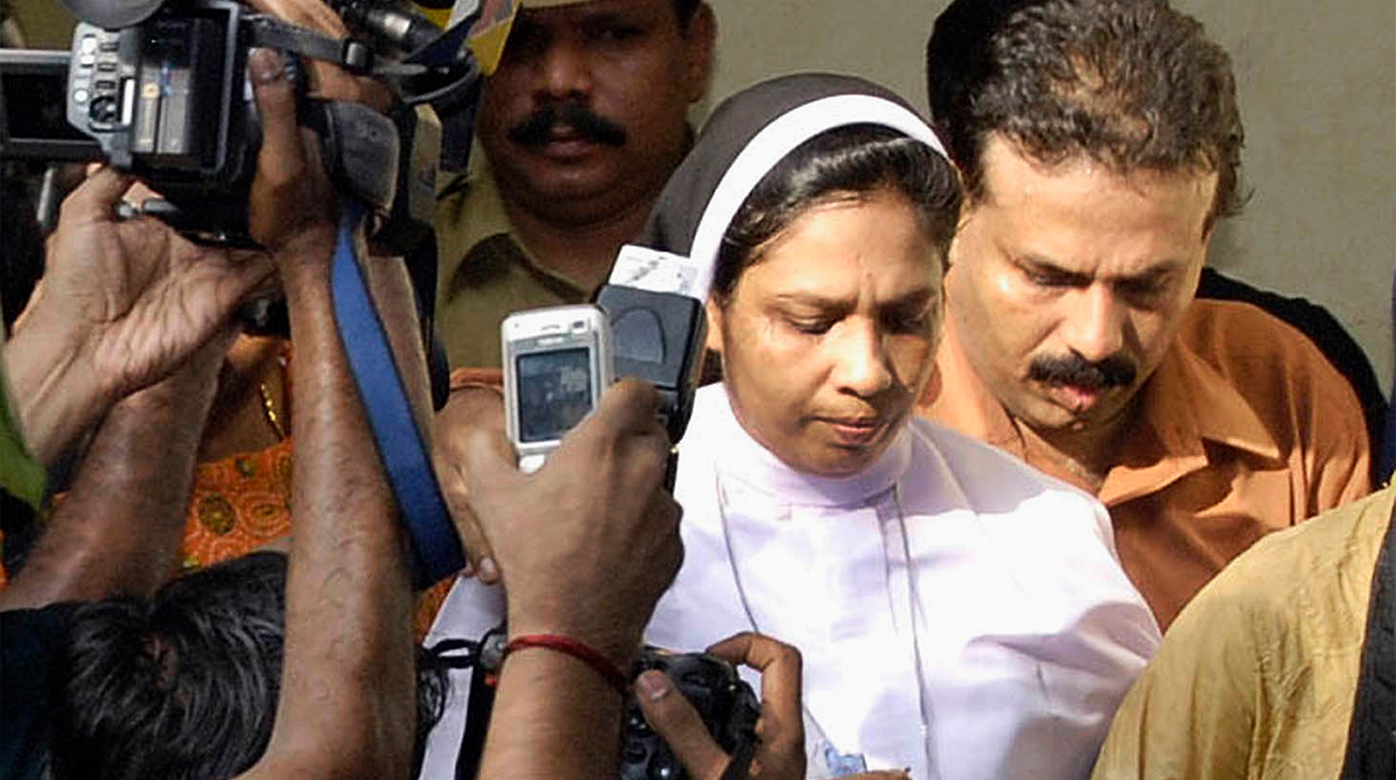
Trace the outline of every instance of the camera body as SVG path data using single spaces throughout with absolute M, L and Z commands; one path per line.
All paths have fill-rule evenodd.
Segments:
M 731 756 L 760 742 L 755 729 L 760 716 L 760 703 L 755 692 L 739 675 L 735 666 L 722 659 L 705 653 L 677 653 L 646 645 L 631 669 L 631 678 L 651 669 L 665 672 L 696 711 L 715 742 Z M 455 665 L 472 669 L 471 692 L 456 771 L 456 777 L 474 777 L 478 770 L 494 701 L 487 675 L 497 675 L 503 665 L 507 634 L 500 625 L 476 641 L 457 641 L 456 646 L 468 648 L 467 661 Z M 650 727 L 633 692 L 626 697 L 622 732 L 619 780 L 686 780 L 687 773 L 662 737 Z
M 760 714 L 759 702 L 751 687 L 741 679 L 732 665 L 716 657 L 702 653 L 674 654 L 648 646 L 636 664 L 636 674 L 651 669 L 663 671 L 673 679 L 678 689 L 698 712 L 712 737 L 725 752 L 733 754 L 740 744 L 756 740 L 755 727 Z M 620 773 L 621 780 L 682 780 L 687 776 L 680 763 L 664 740 L 648 726 L 636 700 L 632 697 L 627 701 Z
M 505 376 L 506 430 L 518 456 L 520 469 L 526 472 L 536 471 L 565 434 L 592 410 L 613 379 L 612 333 L 605 312 L 590 304 L 531 309 L 510 314 L 501 325 L 501 342 Z
M 231 0 L 202 0 L 184 7 L 184 14 L 161 13 L 136 26 L 108 30 L 80 21 L 74 30 L 68 75 L 68 123 L 98 141 L 104 156 L 115 166 L 145 175 L 153 173 L 170 182 L 186 179 L 223 190 L 244 176 L 251 163 L 245 159 L 249 140 L 257 125 L 249 87 L 245 80 L 246 47 L 240 39 L 242 7 Z
M 233 0 L 196 0 L 159 12 L 137 25 L 110 30 L 80 21 L 74 31 L 67 72 L 66 115 L 69 124 L 97 142 L 103 159 L 144 179 L 183 212 L 181 220 L 213 236 L 234 240 L 245 237 L 246 199 L 260 145 L 260 130 L 246 70 L 247 45 L 243 6 Z
M 376 52 L 354 38 L 329 38 L 252 11 L 235 0 L 149 0 L 127 13 L 96 3 L 83 8 L 89 20 L 77 23 L 68 53 L 0 49 L 0 153 L 10 159 L 104 161 L 141 178 L 164 197 L 148 211 L 195 239 L 238 245 L 255 244 L 247 231 L 247 198 L 260 150 L 261 130 L 246 60 L 252 47 L 265 46 L 336 63 L 362 74 L 375 68 Z M 373 237 L 386 254 L 409 254 L 429 233 L 434 205 L 435 175 L 441 142 L 440 123 L 429 105 L 399 104 L 390 119 L 365 106 L 307 98 L 297 56 L 286 56 L 286 68 L 299 93 L 299 122 L 320 134 L 323 158 L 338 189 L 359 199 L 380 216 Z M 479 75 L 467 53 L 464 60 L 430 71 L 459 79 L 465 92 Z M 414 43 L 436 29 L 422 20 Z M 370 6 L 382 0 L 359 0 Z

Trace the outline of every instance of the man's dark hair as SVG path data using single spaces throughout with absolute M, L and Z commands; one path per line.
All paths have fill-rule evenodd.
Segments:
M 724 234 L 715 265 L 712 292 L 719 302 L 729 299 L 744 269 L 759 261 L 760 249 L 808 209 L 823 203 L 862 197 L 885 189 L 909 200 L 930 230 L 941 264 L 952 239 L 959 214 L 961 191 L 957 175 L 949 161 L 924 143 L 881 125 L 857 124 L 826 130 L 796 147 L 763 177 L 740 207 Z
M 73 614 L 68 641 L 56 665 L 51 748 L 52 777 L 56 780 L 212 779 L 233 776 L 250 768 L 267 748 L 277 707 L 283 657 L 286 555 L 264 551 L 189 574 L 165 584 L 149 602 L 127 597 L 80 605 Z M 444 666 L 419 664 L 418 757 L 425 734 L 443 711 L 446 682 Z
M 984 197 L 982 155 L 990 135 L 997 132 L 1027 156 L 1050 165 L 1083 155 L 1123 173 L 1135 170 L 1218 172 L 1217 193 L 1206 225 L 1238 211 L 1244 199 L 1239 182 L 1243 135 L 1230 60 L 1225 51 L 1205 38 L 1203 25 L 1159 0 L 956 0 L 937 19 L 926 49 L 928 93 L 933 119 L 961 171 L 970 198 Z
M 676 17 L 680 25 L 680 29 L 686 31 L 692 19 L 700 4 L 701 0 L 673 0 Z

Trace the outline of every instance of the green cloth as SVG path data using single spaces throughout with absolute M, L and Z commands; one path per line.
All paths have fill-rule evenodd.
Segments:
M 27 503 L 37 511 L 43 505 L 46 483 L 46 474 L 41 464 L 35 460 L 26 447 L 17 417 L 11 407 L 9 388 L 3 371 L 3 361 L 0 361 L 0 488 Z M 3 338 L 0 336 L 0 349 L 3 349 Z

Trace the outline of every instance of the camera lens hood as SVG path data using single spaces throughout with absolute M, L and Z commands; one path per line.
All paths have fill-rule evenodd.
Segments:
M 59 0 L 79 20 L 111 30 L 133 25 L 150 18 L 167 0 Z

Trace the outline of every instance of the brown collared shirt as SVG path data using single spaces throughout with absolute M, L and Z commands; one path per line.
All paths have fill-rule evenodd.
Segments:
M 1222 567 L 1262 536 L 1369 493 L 1369 440 L 1359 404 L 1351 387 L 1302 334 L 1252 305 L 1237 302 L 1198 300 L 1192 304 L 1176 341 L 1146 384 L 1117 463 L 1109 470 L 1096 496 L 1109 508 L 1121 562 L 1165 629 L 1184 606 Z M 1005 449 L 1051 475 L 1079 485 L 1059 459 L 1027 453 L 1018 426 L 973 371 L 949 323 L 938 356 L 942 390 L 919 409 L 927 417 Z

